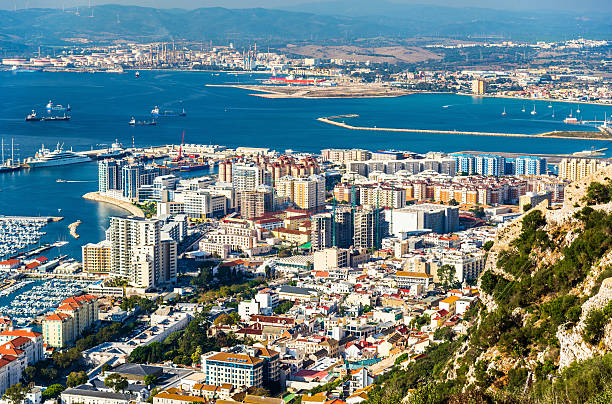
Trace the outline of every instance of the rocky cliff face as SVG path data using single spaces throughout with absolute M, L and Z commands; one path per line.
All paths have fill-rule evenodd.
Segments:
M 604 338 L 598 346 L 594 346 L 584 341 L 582 336 L 585 326 L 585 321 L 589 313 L 594 309 L 598 309 L 605 306 L 612 298 L 612 278 L 607 278 L 602 283 L 599 292 L 594 296 L 587 300 L 582 306 L 582 313 L 579 323 L 573 328 L 560 327 L 556 335 L 560 344 L 560 348 L 559 365 L 561 369 L 565 368 L 575 361 L 579 361 L 591 358 L 598 354 L 602 354 L 612 350 L 612 321 L 606 325 Z

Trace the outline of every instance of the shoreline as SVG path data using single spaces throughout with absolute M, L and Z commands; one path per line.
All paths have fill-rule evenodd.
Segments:
M 612 107 L 612 103 L 605 103 L 593 101 L 583 101 L 567 100 L 551 98 L 531 98 L 515 96 L 505 95 L 486 94 L 480 95 L 473 94 L 467 93 L 452 93 L 455 94 L 465 96 L 487 98 L 512 99 L 517 100 L 532 101 L 551 102 L 555 102 L 575 104 L 582 104 L 603 106 L 607 106 Z
M 82 197 L 85 199 L 97 202 L 101 202 L 110 204 L 125 210 L 133 216 L 144 218 L 145 216 L 144 212 L 139 208 L 128 202 L 114 198 L 104 195 L 102 195 L 98 192 L 91 192 L 83 195 Z
M 565 131 L 560 131 L 546 132 L 538 134 L 501 133 L 495 132 L 464 131 L 450 130 L 420 129 L 372 127 L 365 127 L 349 125 L 343 122 L 338 122 L 333 119 L 346 118 L 352 118 L 360 116 L 356 114 L 349 114 L 347 115 L 341 115 L 317 118 L 317 121 L 347 129 L 353 130 L 368 131 L 398 132 L 413 133 L 453 134 L 467 135 L 484 136 L 517 137 L 540 138 L 544 139 L 549 138 L 587 140 L 612 141 L 612 137 L 608 137 L 596 136 L 592 137 L 580 136 L 571 136 L 555 135 L 555 133 L 568 133 Z

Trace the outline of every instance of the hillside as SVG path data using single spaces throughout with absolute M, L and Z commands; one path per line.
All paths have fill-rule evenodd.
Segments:
M 75 38 L 86 39 L 93 42 L 106 42 L 118 40 L 150 41 L 171 39 L 197 41 L 213 40 L 243 42 L 255 41 L 281 45 L 289 41 L 321 42 L 328 41 L 348 43 L 361 38 L 385 37 L 398 39 L 419 36 L 430 36 L 460 38 L 501 37 L 518 40 L 562 40 L 581 36 L 587 38 L 608 38 L 612 25 L 610 15 L 589 13 L 575 14 L 554 11 L 540 12 L 516 12 L 471 8 L 461 9 L 419 5 L 396 5 L 378 10 L 372 3 L 357 2 L 343 10 L 341 3 L 337 8 L 338 14 L 319 7 L 290 10 L 278 10 L 258 8 L 246 9 L 231 9 L 216 7 L 190 10 L 111 5 L 95 6 L 93 19 L 89 8 L 73 9 L 63 12 L 58 9 L 23 9 L 15 11 L 0 10 L 0 43 L 5 42 L 9 48 L 22 44 L 35 45 L 72 44 Z
M 394 403 L 409 395 L 411 402 L 489 402 L 560 403 L 609 402 L 612 397 L 612 202 L 612 168 L 567 187 L 563 208 L 552 210 L 542 206 L 536 207 L 501 231 L 488 255 L 486 269 L 480 277 L 481 302 L 469 311 L 467 334 L 458 336 L 446 332 L 445 341 L 430 348 L 425 358 L 417 360 L 406 371 L 396 370 L 380 379 L 370 395 L 371 403 Z

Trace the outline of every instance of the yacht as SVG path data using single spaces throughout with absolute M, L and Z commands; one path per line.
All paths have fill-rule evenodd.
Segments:
M 66 165 L 91 161 L 89 157 L 77 154 L 72 151 L 64 151 L 63 146 L 58 143 L 55 150 L 51 151 L 42 145 L 41 149 L 36 154 L 34 158 L 30 158 L 26 162 L 31 168 L 40 167 L 46 167 Z
M 534 103 L 534 107 L 532 111 L 531 110 L 531 115 L 535 115 L 537 114 L 535 105 Z

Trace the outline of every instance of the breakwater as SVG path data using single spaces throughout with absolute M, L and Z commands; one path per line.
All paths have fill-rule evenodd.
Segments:
M 484 136 L 522 137 L 533 138 L 552 138 L 567 139 L 590 140 L 595 140 L 610 141 L 612 138 L 603 134 L 596 136 L 583 136 L 577 135 L 572 132 L 548 132 L 537 134 L 513 133 L 491 132 L 476 131 L 454 130 L 415 129 L 403 128 L 367 127 L 350 125 L 344 122 L 338 122 L 337 119 L 346 118 L 354 118 L 360 116 L 356 114 L 349 114 L 345 115 L 338 115 L 334 116 L 317 118 L 318 121 L 328 124 L 352 130 L 367 131 L 399 132 L 414 133 L 454 134 Z

